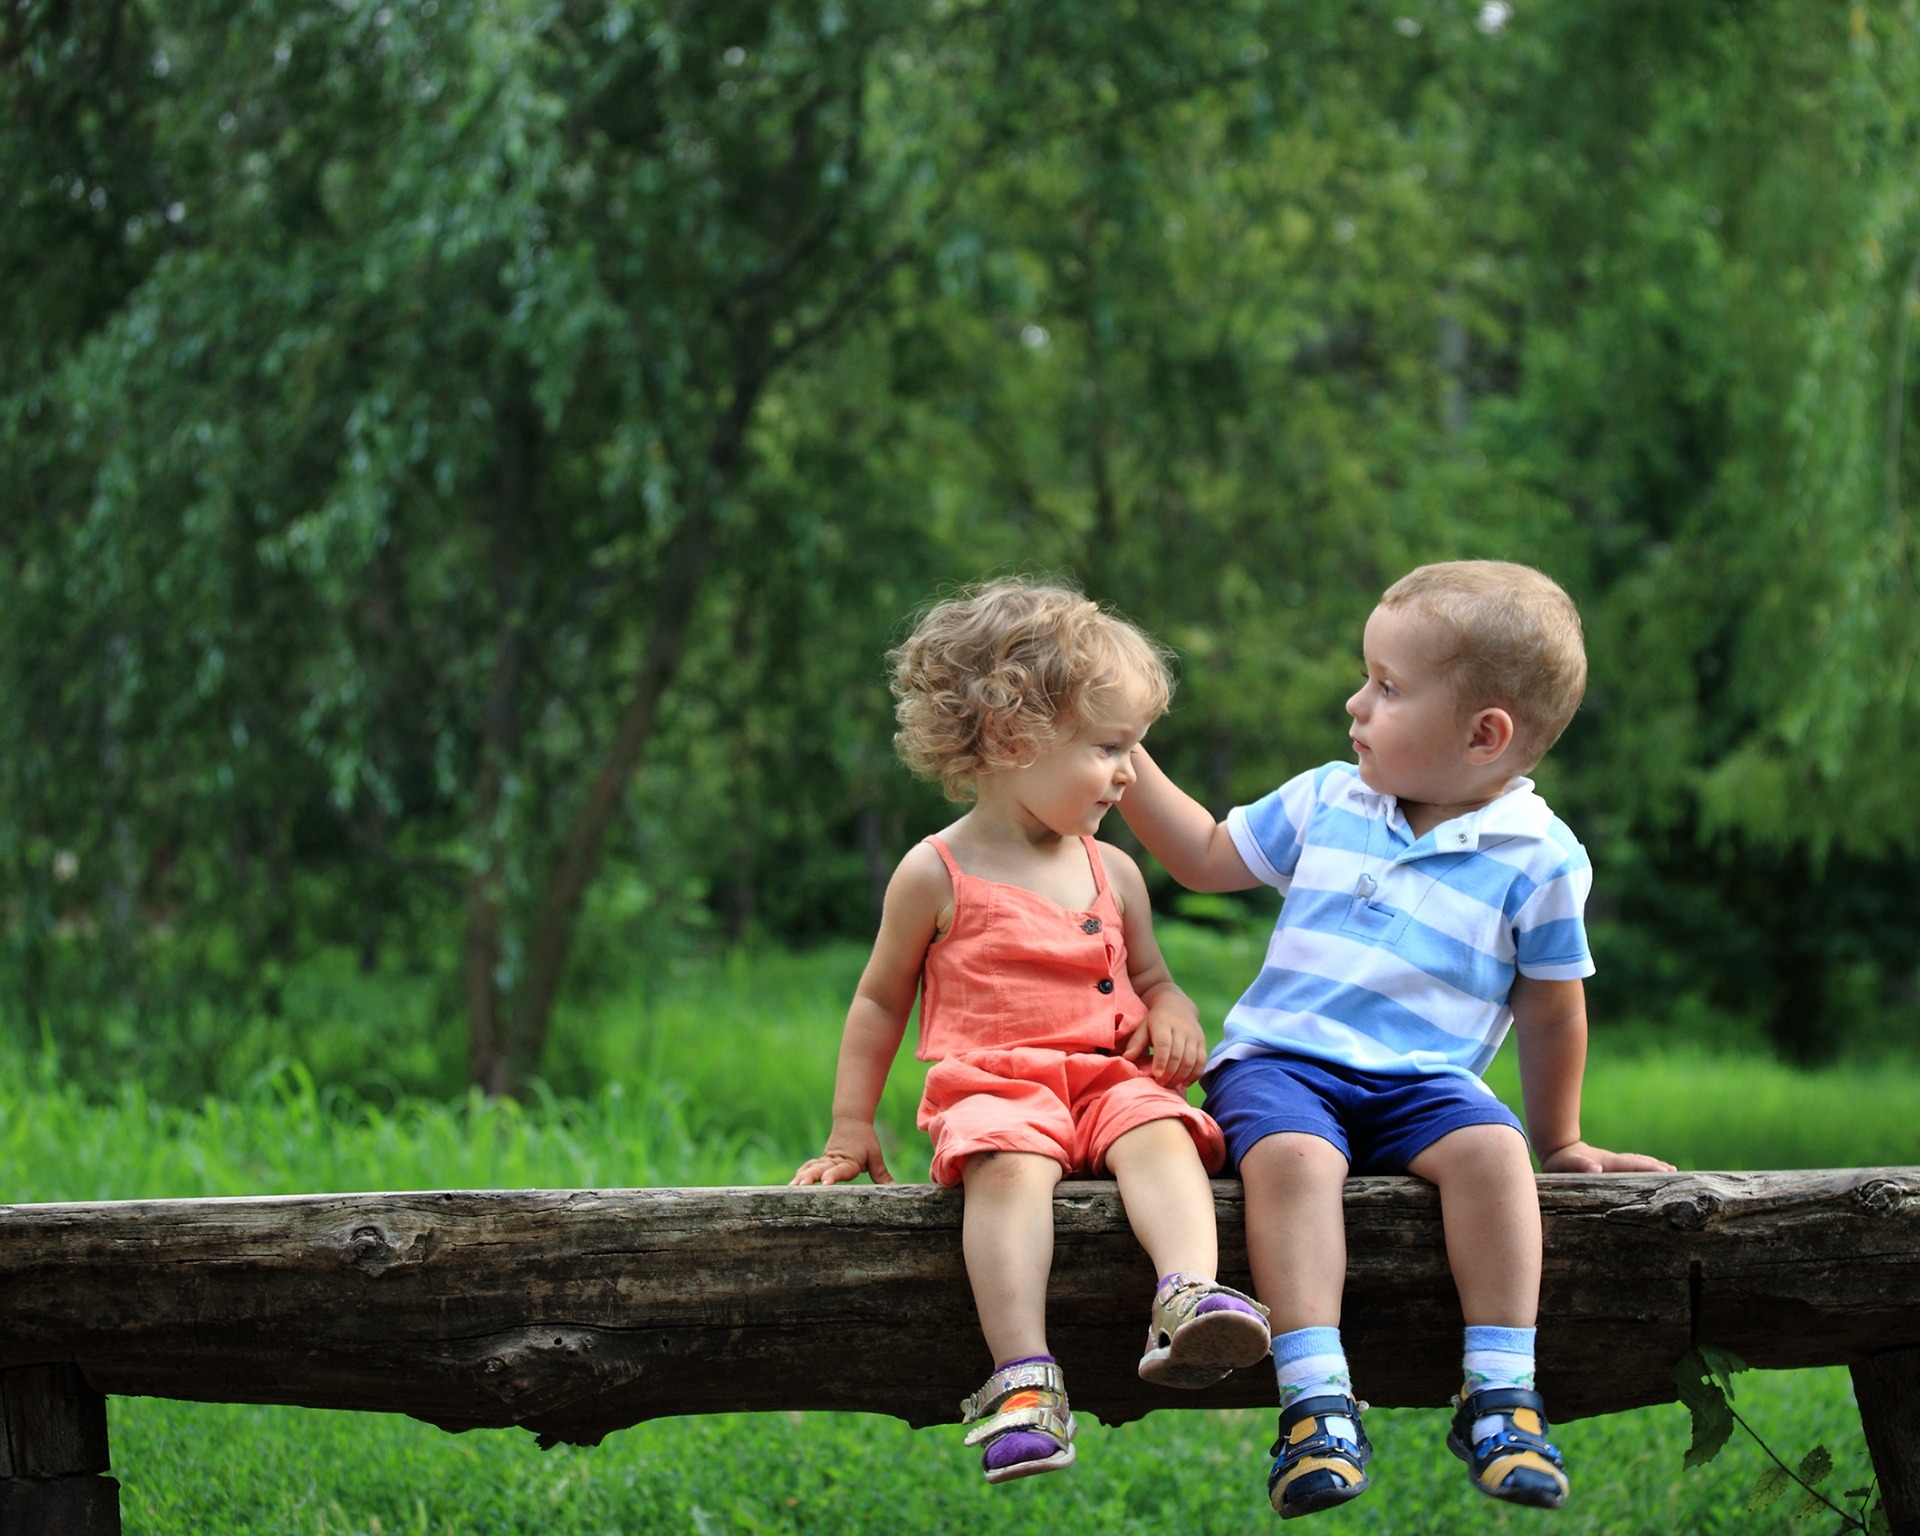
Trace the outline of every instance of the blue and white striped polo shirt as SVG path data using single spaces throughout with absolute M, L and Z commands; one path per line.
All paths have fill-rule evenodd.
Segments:
M 1584 848 L 1522 777 L 1489 804 L 1414 837 L 1394 797 L 1370 790 L 1350 763 L 1335 763 L 1301 774 L 1261 800 L 1230 811 L 1226 825 L 1251 873 L 1287 895 L 1260 974 L 1225 1019 L 1225 1037 L 1208 1064 L 1279 1050 L 1381 1072 L 1480 1074 L 1492 1059 L 1512 1022 L 1508 999 L 1516 971 L 1542 979 L 1579 979 L 1594 972 L 1582 916 L 1592 870 Z

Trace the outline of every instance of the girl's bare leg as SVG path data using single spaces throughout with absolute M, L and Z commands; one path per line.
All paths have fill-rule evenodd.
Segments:
M 1179 1119 L 1169 1118 L 1142 1124 L 1118 1138 L 1107 1153 L 1107 1165 L 1116 1180 L 1132 1231 L 1154 1263 L 1157 1278 L 1180 1270 L 1215 1278 L 1218 1261 L 1216 1225 L 1211 1185 L 1190 1135 Z
M 1058 1163 L 1037 1153 L 989 1152 L 971 1156 L 964 1169 L 963 1252 L 982 1330 L 996 1366 L 1008 1360 L 1048 1353 L 1045 1316 L 1046 1292 L 1053 1250 L 1052 1195 L 1062 1171 Z

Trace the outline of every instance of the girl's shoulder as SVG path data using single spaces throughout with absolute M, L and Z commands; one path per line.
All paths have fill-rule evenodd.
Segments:
M 954 900 L 954 885 L 942 855 L 929 840 L 914 844 L 900 860 L 889 882 L 886 897 L 887 906 L 906 921 L 927 926 L 937 936 L 944 934 L 951 925 Z
M 910 847 L 900 860 L 890 883 L 890 890 L 899 886 L 904 893 L 916 890 L 944 894 L 950 893 L 952 884 L 947 864 L 940 851 L 930 839 L 923 839 Z

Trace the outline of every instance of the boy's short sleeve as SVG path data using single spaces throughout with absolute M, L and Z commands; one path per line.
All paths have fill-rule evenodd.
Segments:
M 1313 770 L 1300 774 L 1251 805 L 1231 808 L 1226 819 L 1227 830 L 1247 867 L 1259 880 L 1284 892 L 1290 884 L 1304 845 L 1306 830 L 1318 798 L 1320 771 Z
M 1515 964 L 1520 974 L 1543 980 L 1576 980 L 1595 974 L 1594 965 L 1584 924 L 1584 904 L 1591 886 L 1592 870 L 1581 849 L 1538 886 L 1519 909 L 1514 922 Z

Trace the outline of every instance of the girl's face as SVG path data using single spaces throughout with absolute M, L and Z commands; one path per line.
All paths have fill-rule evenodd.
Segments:
M 1064 838 L 1096 834 L 1104 818 L 1137 778 L 1131 762 L 1131 750 L 1142 741 L 1153 719 L 1132 695 L 1117 690 L 1092 718 L 1040 748 L 1032 763 L 991 775 L 991 793 L 996 800 L 1004 794 L 1033 827 Z

